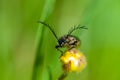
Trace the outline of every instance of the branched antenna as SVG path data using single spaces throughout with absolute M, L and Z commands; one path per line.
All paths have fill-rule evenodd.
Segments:
M 74 31 L 78 29 L 89 29 L 84 26 L 78 25 L 77 27 L 75 26 L 72 28 L 71 29 L 68 33 L 69 36 L 73 31 Z
M 39 21 L 37 22 L 40 23 L 48 27 L 51 31 L 57 40 L 58 40 L 58 38 L 54 31 L 53 30 L 50 25 L 46 24 L 45 22 Z

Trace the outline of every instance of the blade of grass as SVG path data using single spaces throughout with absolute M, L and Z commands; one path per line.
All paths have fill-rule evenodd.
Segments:
M 35 43 L 36 42 L 35 46 L 36 45 L 37 46 L 36 51 L 36 55 L 35 62 L 33 68 L 33 73 L 32 80 L 36 80 L 41 79 L 39 80 L 43 79 L 40 77 L 43 77 L 39 75 L 41 74 L 42 76 L 42 72 L 44 67 L 44 61 L 43 63 L 44 59 L 44 54 L 42 54 L 43 52 L 42 48 L 44 35 L 43 36 L 44 32 L 44 28 L 41 27 L 41 23 L 38 28 L 36 39 Z M 55 0 L 45 0 L 45 4 L 43 8 L 43 10 L 41 15 L 40 20 L 44 21 L 48 18 L 46 17 L 49 17 L 52 12 L 53 8 L 54 8 Z

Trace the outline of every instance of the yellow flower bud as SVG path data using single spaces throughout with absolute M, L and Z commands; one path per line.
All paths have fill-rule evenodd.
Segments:
M 73 49 L 66 51 L 60 58 L 61 62 L 62 60 L 63 65 L 63 69 L 68 72 L 80 72 L 85 68 L 87 63 L 86 60 L 85 55 L 84 57 L 83 53 L 78 50 L 74 48 Z

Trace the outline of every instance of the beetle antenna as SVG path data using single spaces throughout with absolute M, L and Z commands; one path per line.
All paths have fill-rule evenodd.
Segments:
M 70 31 L 69 31 L 67 35 L 69 35 L 74 31 L 78 29 L 89 29 L 84 26 L 79 25 L 76 27 L 77 26 L 72 27 Z
M 38 23 L 40 23 L 48 27 L 51 31 L 57 40 L 58 40 L 58 38 L 54 31 L 51 27 L 51 26 L 45 23 L 46 22 L 38 21 Z

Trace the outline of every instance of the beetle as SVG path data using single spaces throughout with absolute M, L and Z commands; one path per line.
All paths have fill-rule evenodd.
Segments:
M 57 40 L 58 41 L 58 45 L 57 45 L 54 47 L 62 53 L 64 52 L 58 48 L 62 48 L 64 47 L 68 48 L 70 51 L 70 49 L 75 48 L 81 44 L 81 43 L 80 39 L 73 35 L 72 36 L 72 32 L 78 29 L 89 29 L 84 26 L 80 26 L 82 25 L 75 26 L 72 28 L 71 29 L 68 33 L 68 34 L 65 35 L 59 38 L 57 36 L 54 31 L 50 25 L 45 23 L 46 22 L 38 21 L 38 23 L 40 23 L 44 25 L 49 28 Z

